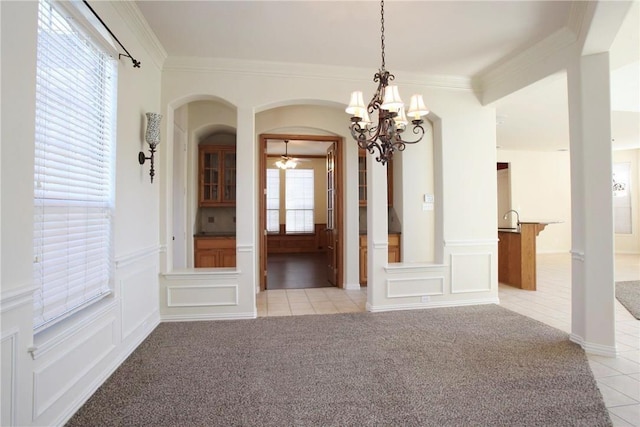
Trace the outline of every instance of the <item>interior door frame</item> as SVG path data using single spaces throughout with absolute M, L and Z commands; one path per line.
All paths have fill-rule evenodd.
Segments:
M 260 291 L 266 290 L 267 259 L 266 224 L 266 186 L 267 140 L 275 139 L 292 141 L 299 140 L 336 143 L 335 165 L 336 197 L 335 204 L 335 225 L 338 236 L 336 247 L 336 285 L 339 289 L 344 287 L 344 218 L 343 208 L 344 204 L 343 177 L 343 138 L 338 136 L 287 134 L 266 134 L 259 134 L 259 151 L 260 155 L 259 170 L 259 205 L 259 273 Z

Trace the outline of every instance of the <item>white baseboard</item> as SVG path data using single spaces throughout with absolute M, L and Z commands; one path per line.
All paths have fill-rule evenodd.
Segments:
M 583 348 L 585 352 L 589 354 L 614 358 L 617 357 L 618 353 L 616 346 L 607 346 L 593 343 L 585 342 L 583 338 L 577 335 L 572 333 L 569 340 L 579 345 Z
M 73 403 L 61 415 L 58 421 L 54 425 L 64 425 L 86 402 L 97 390 L 120 366 L 138 347 L 160 323 L 159 317 L 157 312 L 155 312 L 156 316 L 154 321 L 145 322 L 141 335 L 134 340 L 115 358 L 111 362 L 106 370 L 100 375 L 94 378 L 89 387 L 81 394 L 77 396 Z
M 187 314 L 171 315 L 161 315 L 161 322 L 182 322 L 195 321 L 218 320 L 254 319 L 257 318 L 257 309 L 256 311 L 245 313 L 200 314 L 194 315 Z

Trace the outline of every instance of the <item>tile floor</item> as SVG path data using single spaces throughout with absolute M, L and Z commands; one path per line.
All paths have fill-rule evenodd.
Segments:
M 612 419 L 614 426 L 633 426 L 640 427 L 640 321 L 633 318 L 623 306 L 616 301 L 616 337 L 619 354 L 616 358 L 588 356 L 589 362 Z M 571 306 L 570 301 L 571 273 L 570 269 L 571 259 L 569 254 L 539 254 L 537 260 L 537 278 L 538 290 L 534 292 L 522 290 L 501 284 L 499 290 L 501 306 L 570 333 Z M 263 292 L 258 295 L 258 316 L 283 316 L 313 314 L 326 314 L 365 311 L 366 297 L 366 289 L 347 291 L 335 288 L 276 290 Z M 640 280 L 640 255 L 617 255 L 616 260 L 616 280 Z

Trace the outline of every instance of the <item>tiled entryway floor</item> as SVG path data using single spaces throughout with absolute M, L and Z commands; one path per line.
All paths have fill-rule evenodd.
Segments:
M 589 362 L 612 419 L 614 426 L 633 426 L 640 427 L 640 320 L 637 320 L 615 299 L 616 339 L 619 355 L 615 358 L 588 355 Z M 570 333 L 571 311 L 571 254 L 537 254 L 537 291 L 525 291 L 503 284 L 499 284 L 499 294 L 501 306 Z M 640 255 L 615 255 L 615 281 L 640 280 Z
M 614 426 L 640 426 L 640 323 L 616 299 L 616 338 L 619 354 L 616 358 L 588 356 L 589 362 L 612 419 Z M 569 333 L 571 314 L 571 254 L 538 254 L 537 259 L 537 291 L 525 291 L 506 285 L 499 284 L 499 295 L 502 306 Z M 285 316 L 311 314 L 323 314 L 365 311 L 366 289 L 345 291 L 337 288 L 328 288 L 273 290 L 260 293 L 258 297 L 258 316 Z M 616 255 L 615 276 L 616 281 L 640 280 L 640 255 Z

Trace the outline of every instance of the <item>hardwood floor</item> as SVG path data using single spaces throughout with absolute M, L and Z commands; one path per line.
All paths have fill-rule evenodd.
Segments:
M 302 253 L 280 254 L 269 254 L 267 257 L 267 290 L 286 289 L 300 289 L 315 288 L 334 287 L 328 280 L 327 271 L 326 253 Z

